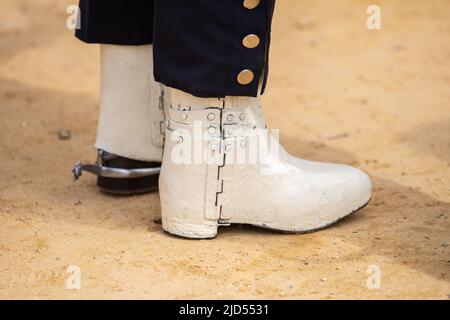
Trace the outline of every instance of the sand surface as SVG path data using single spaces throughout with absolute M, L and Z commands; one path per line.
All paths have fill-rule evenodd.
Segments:
M 118 198 L 99 193 L 93 176 L 86 175 L 74 185 L 69 171 L 76 160 L 95 160 L 94 144 L 98 109 L 98 47 L 77 42 L 66 27 L 66 8 L 74 0 L 1 0 L 0 5 L 0 298 L 150 298 L 264 298 L 287 299 L 310 298 L 334 299 L 425 298 L 450 299 L 450 2 L 445 0 L 377 1 L 382 10 L 382 31 L 369 31 L 366 27 L 368 1 L 351 0 L 327 1 L 279 0 L 273 27 L 270 86 L 264 98 L 264 108 L 270 128 L 281 128 L 281 141 L 290 152 L 302 158 L 354 165 L 368 172 L 374 182 L 374 196 L 370 205 L 358 214 L 328 230 L 306 235 L 287 235 L 241 226 L 222 228 L 216 240 L 204 241 L 183 240 L 164 233 L 157 222 L 160 210 L 158 194 Z M 67 268 L 72 265 L 80 266 L 81 290 L 70 290 L 66 288 Z M 381 271 L 381 288 L 367 288 L 368 269 Z M 57 132 L 66 128 L 72 132 L 70 140 L 59 140 Z

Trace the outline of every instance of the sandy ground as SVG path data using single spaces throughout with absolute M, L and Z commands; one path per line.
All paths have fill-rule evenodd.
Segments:
M 98 47 L 79 43 L 65 27 L 67 0 L 43 0 L 36 2 L 21 0 L 1 0 L 0 5 L 0 298 L 221 298 L 330 299 L 345 298 L 427 298 L 450 299 L 450 3 L 445 0 L 377 1 L 383 11 L 382 31 L 369 31 L 365 26 L 367 1 L 346 0 L 332 1 L 280 0 L 277 5 L 271 61 L 270 87 L 265 97 L 265 112 L 271 128 L 281 128 L 281 140 L 291 153 L 309 159 L 346 163 L 365 169 L 374 181 L 374 198 L 370 205 L 357 215 L 329 229 L 310 235 L 285 235 L 242 226 L 221 229 L 217 240 L 191 241 L 169 236 L 157 222 L 160 209 L 158 194 L 121 198 L 104 195 L 97 190 L 94 177 L 86 175 L 76 185 L 71 180 L 70 167 L 78 160 L 95 160 L 94 144 L 98 107 Z M 71 264 L 81 268 L 81 290 L 66 289 L 67 269 Z M 381 288 L 367 288 L 370 266 L 378 266 L 381 272 Z M 59 141 L 57 133 L 61 129 L 71 129 L 72 139 Z

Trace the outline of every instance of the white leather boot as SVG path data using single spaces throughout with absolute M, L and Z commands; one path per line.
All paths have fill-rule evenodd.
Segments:
M 173 234 L 190 238 L 215 238 L 219 226 L 227 226 L 233 223 L 248 224 L 284 232 L 303 233 L 319 230 L 334 223 L 365 206 L 371 198 L 371 183 L 369 177 L 361 171 L 350 166 L 308 161 L 289 155 L 271 136 L 263 120 L 259 98 L 231 97 L 220 99 L 203 99 L 172 89 L 172 101 L 166 118 L 167 134 L 159 185 L 162 209 L 163 229 Z
M 153 50 L 152 45 L 133 46 L 113 45 L 100 45 L 101 60 L 100 112 L 95 146 L 98 150 L 97 164 L 84 164 L 78 163 L 73 170 L 73 174 L 76 180 L 84 170 L 98 175 L 97 184 L 105 192 L 117 194 L 133 194 L 149 192 L 157 189 L 164 142 L 164 110 L 168 102 L 168 96 L 166 87 L 154 80 L 153 71 Z
M 161 100 L 164 94 L 164 86 L 154 81 L 153 72 L 153 50 L 152 45 L 133 46 L 109 45 L 101 45 L 101 78 L 100 101 L 100 112 L 97 133 L 96 148 L 131 159 L 152 162 L 161 162 L 163 142 L 163 122 L 164 112 Z

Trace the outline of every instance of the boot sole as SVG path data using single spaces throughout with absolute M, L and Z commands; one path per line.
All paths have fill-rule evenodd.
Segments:
M 307 234 L 317 232 L 323 230 L 344 220 L 352 216 L 368 206 L 372 198 L 370 198 L 364 205 L 353 211 L 336 220 L 335 221 L 316 228 L 306 230 L 298 231 L 291 231 L 278 229 L 269 227 L 265 225 L 258 225 L 252 224 L 252 226 L 260 228 L 271 231 L 278 232 L 286 234 Z
M 157 187 L 138 190 L 112 190 L 99 187 L 99 190 L 104 193 L 109 195 L 118 196 L 128 196 L 141 195 L 155 192 L 159 191 Z
M 167 232 L 172 235 L 183 238 L 194 239 L 214 239 L 217 235 L 218 225 L 194 224 L 183 223 L 173 221 L 169 223 L 165 223 L 163 220 L 163 230 Z M 371 202 L 371 197 L 364 205 L 357 209 L 330 223 L 311 229 L 299 231 L 294 231 L 284 230 L 276 228 L 272 228 L 266 225 L 247 224 L 252 226 L 279 233 L 290 234 L 306 234 L 316 232 L 327 228 L 353 215 L 358 212 L 364 208 Z
M 139 178 L 125 179 L 110 178 L 100 177 L 97 178 L 97 185 L 102 192 L 113 195 L 121 195 L 126 196 L 143 194 L 153 192 L 158 190 L 158 183 L 159 175 L 154 176 L 144 177 Z

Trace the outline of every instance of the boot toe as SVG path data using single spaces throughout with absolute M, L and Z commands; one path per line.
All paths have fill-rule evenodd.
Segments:
M 273 218 L 263 224 L 259 223 L 255 224 L 268 228 L 296 233 L 306 233 L 320 230 L 335 223 L 365 206 L 371 198 L 371 181 L 367 174 L 360 170 L 349 166 L 332 164 L 317 164 L 312 171 L 305 175 L 297 176 L 292 175 L 284 178 L 280 188 L 272 194 L 268 194 L 262 198 L 268 201 L 259 202 L 265 204 L 267 215 Z M 264 213 L 264 205 L 258 210 Z M 278 212 L 270 216 L 271 212 Z M 259 220 L 264 220 L 262 216 Z
M 345 177 L 343 180 L 341 192 L 342 192 L 342 201 L 349 202 L 345 206 L 351 209 L 356 210 L 360 208 L 366 204 L 370 200 L 371 196 L 371 192 L 372 186 L 371 181 L 369 177 L 366 173 L 361 170 L 352 167 L 346 166 L 346 172 Z
M 280 207 L 280 212 L 286 212 L 283 218 L 274 223 L 282 230 L 300 233 L 310 232 L 322 229 L 333 224 L 363 207 L 367 204 L 371 197 L 371 181 L 367 174 L 360 170 L 349 166 L 332 164 L 323 164 L 322 168 L 315 167 L 315 170 L 302 179 L 297 179 L 295 188 L 290 189 L 297 194 L 294 200 L 290 200 L 291 206 L 290 210 Z M 287 198 L 293 198 L 292 192 Z M 284 220 L 285 223 L 278 223 Z
M 357 211 L 366 205 L 370 201 L 372 185 L 369 176 L 364 172 L 358 169 L 348 166 L 340 166 L 334 177 L 334 179 L 330 178 L 330 182 L 322 198 L 323 202 L 316 214 L 316 216 L 313 220 L 316 226 L 316 229 L 320 229 L 335 223 L 345 217 Z

